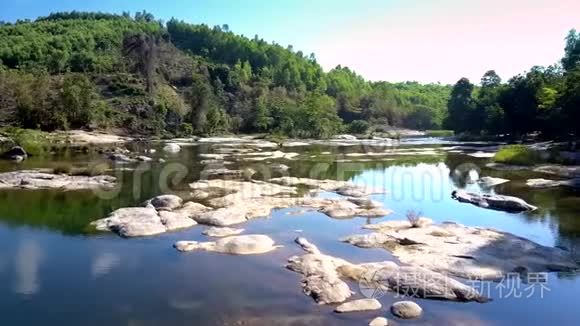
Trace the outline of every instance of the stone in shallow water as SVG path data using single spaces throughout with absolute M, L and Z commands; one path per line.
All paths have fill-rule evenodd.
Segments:
M 479 184 L 485 187 L 494 187 L 494 186 L 509 182 L 511 180 L 506 179 L 493 177 L 485 176 L 486 177 L 481 177 L 478 181 Z
M 456 190 L 452 192 L 452 198 L 464 203 L 469 203 L 484 208 L 512 212 L 532 211 L 538 208 L 529 204 L 522 199 L 516 197 L 500 195 L 471 193 L 460 190 Z
M 231 228 L 227 227 L 209 227 L 202 232 L 204 235 L 212 237 L 226 237 L 234 235 L 238 235 L 244 231 L 244 229 Z
M 422 313 L 422 308 L 417 304 L 411 301 L 400 301 L 394 303 L 391 307 L 391 312 L 396 316 L 403 319 L 411 319 L 420 317 Z
M 163 149 L 165 152 L 172 153 L 176 153 L 180 151 L 181 149 L 181 147 L 177 144 L 173 143 L 169 143 L 163 147 Z
M 369 326 L 388 326 L 388 320 L 384 317 L 375 317 L 369 324 Z
M 499 280 L 509 273 L 520 271 L 531 273 L 554 271 L 573 271 L 580 267 L 574 260 L 570 253 L 558 248 L 546 247 L 528 240 L 509 233 L 487 228 L 468 227 L 458 224 L 449 222 L 436 225 L 429 225 L 414 228 L 410 226 L 408 221 L 391 221 L 364 227 L 376 229 L 373 233 L 345 237 L 342 241 L 364 248 L 383 248 L 388 250 L 403 263 L 433 271 L 468 279 L 491 280 Z
M 108 175 L 96 176 L 71 176 L 63 174 L 56 174 L 48 173 L 32 170 L 23 170 L 19 171 L 0 173 L 0 188 L 44 189 L 77 190 L 87 189 L 110 188 L 115 186 L 116 178 Z
M 162 223 L 165 227 L 167 231 L 172 231 L 191 227 L 197 224 L 197 222 L 185 215 L 176 212 L 164 211 L 160 211 L 159 214 Z
M 269 237 L 265 235 L 243 235 L 239 236 L 232 236 L 220 239 L 214 242 L 179 241 L 173 246 L 178 250 L 184 252 L 189 251 L 200 250 L 216 252 L 235 255 L 246 255 L 267 253 L 274 250 L 280 246 L 275 246 L 275 242 Z
M 373 298 L 369 298 L 365 299 L 361 299 L 348 302 L 342 304 L 336 307 L 335 311 L 340 313 L 351 312 L 363 311 L 376 310 L 381 309 L 382 305 L 379 301 Z
M 552 180 L 539 178 L 537 179 L 527 179 L 526 185 L 533 188 L 548 188 L 566 186 L 564 187 L 580 188 L 580 178 L 578 178 L 567 180 Z
M 167 231 L 167 230 L 156 210 L 154 208 L 136 207 L 130 207 L 126 208 L 121 208 L 114 211 L 106 218 L 92 222 L 91 224 L 95 226 L 97 230 L 104 231 L 112 231 L 117 233 L 122 236 L 126 237 L 149 236 L 163 233 Z
M 168 210 L 170 211 L 177 208 L 181 206 L 183 201 L 179 196 L 173 195 L 161 195 L 153 198 L 145 202 L 143 206 L 147 207 L 150 205 L 154 208 L 158 210 Z

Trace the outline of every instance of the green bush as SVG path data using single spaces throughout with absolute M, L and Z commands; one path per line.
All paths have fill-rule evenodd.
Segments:
M 454 131 L 450 130 L 428 130 L 425 132 L 427 136 L 432 137 L 449 137 L 454 136 Z
M 357 134 L 362 134 L 366 133 L 369 128 L 369 124 L 367 121 L 361 120 L 355 120 L 350 123 L 349 128 L 350 133 Z
M 533 165 L 540 162 L 540 158 L 537 152 L 523 145 L 509 145 L 503 147 L 495 154 L 494 159 L 495 162 L 508 164 L 521 165 Z

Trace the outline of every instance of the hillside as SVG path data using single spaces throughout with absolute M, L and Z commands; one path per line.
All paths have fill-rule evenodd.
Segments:
M 67 128 L 120 129 L 126 132 L 167 136 L 175 135 L 265 132 L 297 137 L 326 137 L 342 131 L 366 132 L 369 124 L 373 126 L 398 126 L 421 129 L 441 128 L 451 87 L 433 84 L 368 82 L 348 68 L 339 66 L 325 73 L 314 56 L 255 37 L 251 39 L 231 32 L 227 25 L 214 27 L 190 24 L 174 19 L 164 24 L 145 12 L 129 15 L 72 12 L 55 14 L 35 20 L 0 25 L 0 120 L 5 124 L 48 131 Z

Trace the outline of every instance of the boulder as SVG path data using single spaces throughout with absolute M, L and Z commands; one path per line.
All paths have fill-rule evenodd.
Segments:
M 381 309 L 382 307 L 381 303 L 377 300 L 373 298 L 363 299 L 355 300 L 341 304 L 335 308 L 335 312 L 341 313 L 350 312 L 366 311 L 375 310 Z
M 345 134 L 341 134 L 333 137 L 333 139 L 341 140 L 356 141 L 357 139 L 357 137 L 353 135 Z
M 369 324 L 369 326 L 388 326 L 388 320 L 384 317 L 375 317 Z
M 555 165 L 542 165 L 538 166 L 533 169 L 534 172 L 556 175 L 565 178 L 580 178 L 580 166 L 576 165 L 577 166 L 569 166 L 559 165 L 553 164 Z
M 403 319 L 411 319 L 420 317 L 422 313 L 422 309 L 419 305 L 414 302 L 410 301 L 400 301 L 394 303 L 391 307 L 391 312 L 396 316 Z
M 90 224 L 94 225 L 98 231 L 113 231 L 124 237 L 128 237 L 149 236 L 163 233 L 167 231 L 167 230 L 156 210 L 152 208 L 136 207 L 130 207 L 126 208 L 121 208 L 114 211 L 106 218 L 95 221 Z
M 235 207 L 219 208 L 215 210 L 206 212 L 199 215 L 193 218 L 199 223 L 202 224 L 217 226 L 221 227 L 233 225 L 243 223 L 247 221 L 246 215 L 248 211 L 242 207 Z
M 552 180 L 539 178 L 537 179 L 529 179 L 526 181 L 526 185 L 533 188 L 548 188 L 566 186 L 564 187 L 580 188 L 580 178 L 571 179 L 567 180 Z
M 408 221 L 390 221 L 364 227 L 376 231 L 371 233 L 344 237 L 342 241 L 363 248 L 382 248 L 388 250 L 403 263 L 418 268 L 472 280 L 499 280 L 512 272 L 536 273 L 552 271 L 573 271 L 580 267 L 574 260 L 570 253 L 558 248 L 547 247 L 509 233 L 487 228 L 469 227 L 454 223 L 432 224 L 419 227 L 411 227 Z M 467 293 L 458 284 L 452 293 L 444 292 L 446 299 L 452 299 L 456 293 Z M 429 279 L 441 279 L 440 276 L 430 275 Z M 422 270 L 416 270 L 415 273 L 426 273 Z M 454 284 L 449 279 L 446 284 Z
M 246 255 L 267 253 L 274 250 L 279 247 L 275 245 L 274 241 L 269 237 L 265 235 L 242 235 L 240 236 L 233 236 L 220 239 L 214 242 L 179 241 L 173 246 L 178 250 L 184 252 L 198 250 L 210 251 L 235 255 Z
M 486 176 L 484 177 L 479 178 L 478 182 L 481 186 L 490 188 L 495 186 L 498 185 L 509 182 L 511 180 L 506 179 L 493 177 Z
M 71 176 L 63 174 L 59 174 L 47 173 L 34 170 L 21 170 L 10 172 L 0 173 L 0 188 L 42 189 L 76 190 L 110 188 L 116 186 L 116 178 L 108 175 L 94 176 Z
M 454 190 L 452 193 L 452 198 L 459 201 L 459 202 L 468 203 L 484 208 L 510 212 L 532 211 L 538 208 L 529 204 L 523 200 L 517 197 L 500 195 L 470 193 L 460 190 Z
M 18 146 L 14 146 L 9 150 L 5 152 L 0 156 L 3 158 L 17 161 L 21 161 L 27 158 L 28 156 L 27 152 L 22 147 Z
M 197 222 L 190 218 L 186 215 L 176 212 L 164 211 L 160 211 L 159 214 L 162 223 L 165 227 L 167 231 L 172 231 L 182 229 L 189 228 L 197 224 Z
M 141 155 L 139 156 L 136 157 L 136 158 L 138 161 L 147 162 L 153 161 L 153 159 L 149 157 Z
M 181 148 L 178 144 L 172 143 L 167 143 L 163 148 L 164 151 L 168 153 L 178 153 L 181 149 Z
M 178 196 L 174 195 L 160 195 L 146 201 L 143 205 L 144 207 L 151 206 L 159 211 L 164 210 L 171 211 L 182 206 L 183 199 Z
M 244 231 L 244 229 L 231 228 L 227 227 L 209 227 L 202 232 L 204 235 L 212 237 L 226 237 L 234 235 L 238 235 Z
M 232 170 L 225 168 L 217 168 L 215 169 L 205 169 L 201 171 L 201 179 L 243 179 L 250 180 L 252 176 L 257 172 L 250 168 L 243 169 L 237 170 Z

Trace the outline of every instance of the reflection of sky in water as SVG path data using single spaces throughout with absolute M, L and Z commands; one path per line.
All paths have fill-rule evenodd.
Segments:
M 405 213 L 409 210 L 421 211 L 423 215 L 439 222 L 446 221 L 454 221 L 461 224 L 495 228 L 522 236 L 545 245 L 554 245 L 554 237 L 551 231 L 539 222 L 531 222 L 517 216 L 524 213 L 514 214 L 480 208 L 472 205 L 458 202 L 451 198 L 451 192 L 457 188 L 450 175 L 449 167 L 442 163 L 437 164 L 419 164 L 413 167 L 393 166 L 366 171 L 352 179 L 355 183 L 368 185 L 368 186 L 387 189 L 388 193 L 384 195 L 375 195 L 374 198 L 383 201 L 386 208 L 392 209 L 395 213 L 390 216 L 394 219 L 405 219 Z M 484 189 L 477 183 L 465 185 L 465 190 L 473 192 L 489 192 L 490 190 Z
M 39 245 L 33 240 L 23 240 L 18 247 L 15 258 L 15 273 L 16 279 L 14 283 L 14 291 L 19 294 L 28 295 L 36 294 L 40 290 L 39 275 L 39 267 L 42 257 L 42 251 Z
M 97 254 L 93 260 L 91 270 L 92 277 L 96 279 L 107 274 L 120 263 L 120 258 L 117 254 L 109 252 L 103 252 Z

